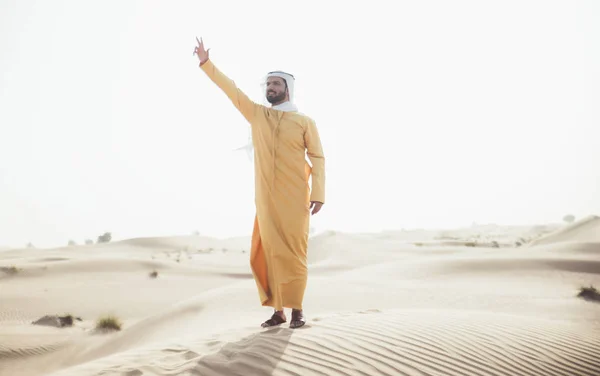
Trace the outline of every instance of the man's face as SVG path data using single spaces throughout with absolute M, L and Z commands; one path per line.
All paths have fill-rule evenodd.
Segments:
M 287 93 L 287 88 L 284 79 L 277 77 L 268 77 L 266 85 L 266 97 L 269 103 L 273 104 L 277 104 L 282 102 L 286 99 Z

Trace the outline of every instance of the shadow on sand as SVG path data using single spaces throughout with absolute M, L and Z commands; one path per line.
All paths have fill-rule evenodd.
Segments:
M 282 358 L 285 351 L 295 330 L 301 330 L 304 328 L 294 329 L 290 329 L 286 327 L 280 327 L 276 328 L 271 328 L 249 336 L 237 342 L 227 344 L 221 350 L 216 353 L 202 357 L 194 368 L 188 371 L 190 375 L 214 375 L 265 376 L 273 374 Z

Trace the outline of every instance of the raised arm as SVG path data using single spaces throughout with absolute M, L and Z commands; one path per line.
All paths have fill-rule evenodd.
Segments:
M 305 145 L 307 150 L 307 154 L 312 165 L 312 184 L 310 198 L 311 204 L 311 208 L 314 206 L 312 214 L 316 214 L 321 208 L 325 201 L 325 159 L 319 134 L 315 122 L 310 120 L 304 134 Z
M 196 38 L 198 45 L 194 50 L 194 54 L 198 55 L 200 67 L 215 84 L 224 92 L 234 105 L 251 124 L 259 106 L 259 105 L 253 101 L 243 92 L 238 88 L 234 81 L 230 79 L 215 66 L 209 58 L 209 49 L 205 50 L 203 43 L 203 41 Z

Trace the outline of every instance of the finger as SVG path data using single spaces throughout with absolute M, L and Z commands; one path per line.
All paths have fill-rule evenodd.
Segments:
M 196 35 L 196 39 L 199 47 L 201 44 L 201 43 L 197 36 Z

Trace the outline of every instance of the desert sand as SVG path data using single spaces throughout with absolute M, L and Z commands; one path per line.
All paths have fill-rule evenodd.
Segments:
M 527 227 L 490 225 L 451 230 L 388 231 L 375 234 L 322 233 L 311 236 L 309 250 L 309 280 L 304 303 L 308 322 L 302 329 L 288 329 L 288 324 L 263 330 L 259 324 L 270 316 L 272 310 L 260 306 L 249 266 L 249 238 L 219 239 L 197 236 L 137 239 L 51 249 L 12 249 L 0 251 L 0 376 L 38 375 L 67 376 L 104 375 L 446 375 L 585 375 L 600 376 L 600 303 L 576 296 L 582 286 L 600 287 L 600 218 L 593 216 L 571 224 L 556 224 Z M 66 327 L 32 324 L 45 316 L 70 314 L 81 319 Z M 96 319 L 111 314 L 123 321 L 121 331 L 96 331 Z

